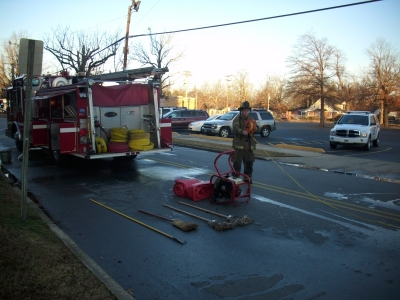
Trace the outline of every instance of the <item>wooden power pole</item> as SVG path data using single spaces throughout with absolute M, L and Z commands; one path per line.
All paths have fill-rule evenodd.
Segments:
M 132 4 L 128 6 L 128 13 L 126 29 L 125 43 L 124 52 L 124 58 L 123 69 L 125 70 L 127 66 L 128 45 L 130 22 L 132 9 L 133 9 L 137 12 L 139 9 L 139 8 L 141 1 L 138 1 L 132 0 Z

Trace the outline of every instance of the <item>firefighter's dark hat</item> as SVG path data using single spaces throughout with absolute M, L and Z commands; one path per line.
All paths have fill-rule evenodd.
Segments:
M 248 109 L 251 110 L 251 109 L 250 105 L 248 101 L 243 101 L 245 102 L 242 102 L 240 107 L 237 109 L 240 111 L 244 109 Z

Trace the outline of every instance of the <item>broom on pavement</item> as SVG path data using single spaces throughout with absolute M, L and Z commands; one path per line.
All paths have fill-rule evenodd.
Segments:
M 220 231 L 230 229 L 234 229 L 234 225 L 233 223 L 223 222 L 218 222 L 214 220 L 210 220 L 190 213 L 168 205 L 164 204 L 162 205 L 164 206 L 177 211 L 188 215 L 207 222 L 209 226 L 218 231 Z
M 166 220 L 172 222 L 173 225 L 178 228 L 186 232 L 189 232 L 195 230 L 198 226 L 198 224 L 190 222 L 183 221 L 181 220 L 175 220 L 171 219 L 148 212 L 141 210 L 137 210 L 140 212 Z
M 240 226 L 245 226 L 253 223 L 255 221 L 254 220 L 245 215 L 241 218 L 229 215 L 225 215 L 212 211 L 196 206 L 180 201 L 179 202 L 179 203 L 196 209 L 207 212 L 224 218 L 228 221 L 234 224 L 235 227 Z

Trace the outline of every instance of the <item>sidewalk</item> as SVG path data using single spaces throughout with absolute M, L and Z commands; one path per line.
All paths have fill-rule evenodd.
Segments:
M 261 157 L 257 155 L 259 159 L 273 160 L 281 164 L 291 165 L 298 167 L 338 173 L 360 177 L 396 183 L 400 184 L 400 163 L 396 163 L 366 159 L 353 156 L 340 156 L 325 154 L 324 149 L 307 147 L 284 145 L 270 146 L 257 144 L 258 153 L 263 152 L 266 154 Z M 187 135 L 180 135 L 173 132 L 173 144 L 181 146 L 194 147 L 202 146 L 198 148 L 204 148 L 220 150 L 222 146 L 229 150 L 232 142 L 232 138 L 222 138 L 218 137 L 193 134 Z M 264 152 L 271 152 L 274 154 L 269 156 Z

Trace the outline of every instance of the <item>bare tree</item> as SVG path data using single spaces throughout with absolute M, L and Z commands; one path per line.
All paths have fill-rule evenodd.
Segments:
M 341 69 L 336 65 L 337 61 L 336 59 L 338 51 L 335 47 L 328 44 L 326 39 L 319 39 L 312 33 L 307 33 L 309 34 L 302 35 L 295 46 L 292 54 L 287 60 L 287 61 L 292 69 L 291 72 L 292 75 L 289 82 L 288 87 L 294 93 L 313 98 L 316 100 L 321 99 L 320 127 L 325 127 L 325 98 L 332 79 Z
M 245 71 L 237 71 L 237 72 L 234 76 L 233 82 L 230 89 L 231 93 L 230 94 L 230 101 L 235 105 L 233 106 L 239 107 L 242 102 L 248 100 L 251 104 L 252 97 L 252 93 L 253 87 L 249 79 L 249 74 Z
M 65 28 L 58 27 L 52 30 L 52 34 L 46 34 L 44 41 L 44 48 L 54 55 L 60 64 L 62 69 L 72 68 L 76 73 L 83 72 L 88 76 L 93 73 L 102 73 L 102 68 L 109 58 L 115 56 L 120 44 L 115 42 L 118 38 L 119 33 L 118 31 L 113 34 L 94 32 L 87 32 L 83 31 L 75 32 L 71 31 L 69 26 L 63 27 Z
M 198 95 L 200 95 L 198 103 L 199 107 L 205 107 L 209 109 L 223 110 L 226 106 L 226 97 L 224 85 L 221 80 L 218 80 L 214 82 L 204 82 L 199 89 Z
M 152 66 L 156 68 L 162 68 L 169 67 L 173 64 L 180 60 L 184 56 L 184 51 L 176 50 L 172 42 L 174 36 L 170 34 L 156 35 L 151 35 L 150 31 L 150 45 L 144 45 L 144 43 L 140 41 L 134 44 L 132 53 L 130 54 L 130 58 L 135 61 L 139 62 L 143 66 Z M 166 88 L 174 84 L 172 77 L 168 72 L 162 78 L 162 89 Z
M 14 32 L 10 38 L 3 41 L 1 45 L 0 66 L 0 87 L 3 88 L 9 87 L 12 83 L 12 79 L 18 74 L 18 69 L 19 47 L 19 43 L 21 38 L 25 38 L 29 35 L 24 31 L 17 33 Z
M 398 94 L 400 82 L 400 61 L 399 56 L 393 46 L 388 43 L 384 39 L 380 38 L 367 49 L 367 53 L 370 59 L 370 68 L 369 75 L 374 83 L 374 89 L 376 93 L 377 99 L 381 107 L 380 122 L 387 128 L 388 122 L 388 107 L 398 100 L 399 95 Z
M 254 104 L 255 106 L 273 110 L 281 113 L 285 112 L 289 108 L 288 104 L 284 101 L 283 93 L 286 82 L 284 78 L 280 76 L 276 75 L 267 76 L 266 80 L 259 91 L 256 94 Z

